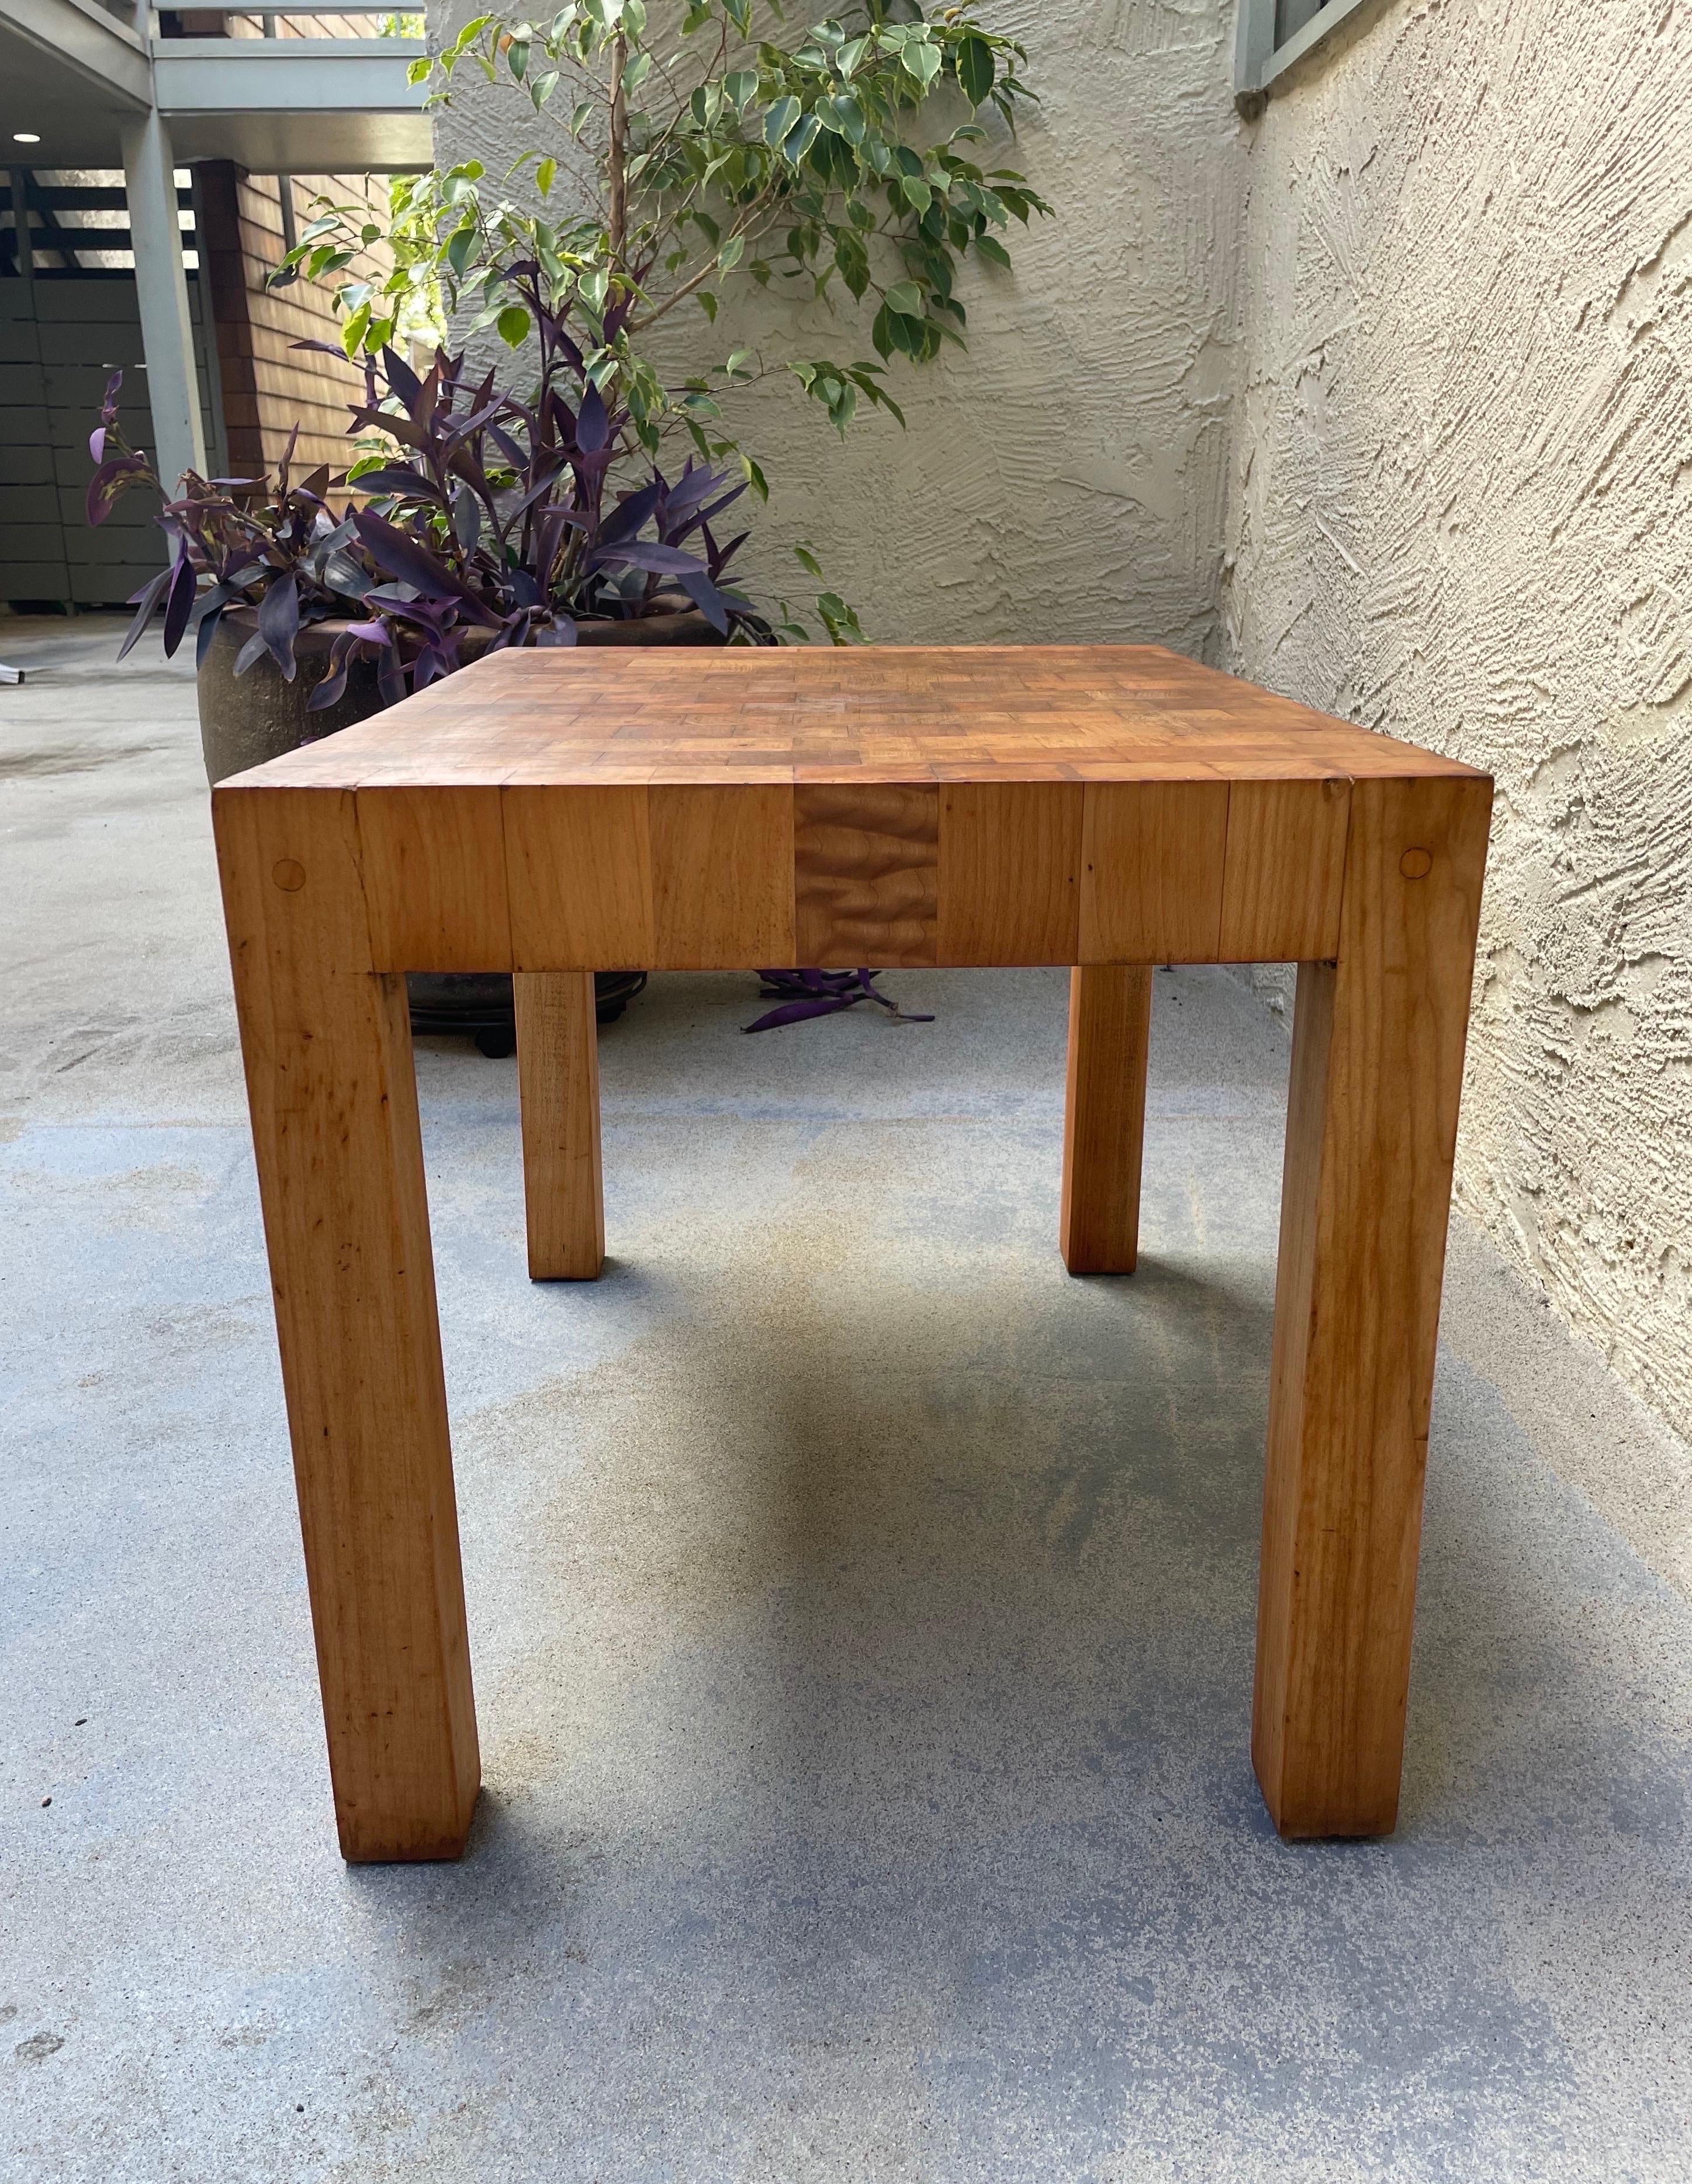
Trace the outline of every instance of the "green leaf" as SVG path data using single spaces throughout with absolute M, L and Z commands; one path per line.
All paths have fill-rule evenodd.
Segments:
M 844 93 L 830 96 L 822 101 L 818 109 L 827 125 L 849 143 L 856 146 L 864 142 L 867 131 L 863 109 L 855 97 Z
M 782 156 L 797 167 L 821 133 L 821 123 L 818 114 L 812 113 L 803 117 L 781 147 Z
M 995 65 L 992 49 L 985 39 L 971 34 L 963 40 L 957 51 L 956 62 L 959 81 L 966 95 L 975 107 L 980 107 L 989 98 L 994 81 Z
M 498 332 L 507 345 L 514 349 L 520 348 L 529 336 L 532 323 L 529 311 L 521 305 L 509 304 L 500 309 L 497 320 Z
M 454 56 L 462 54 L 472 46 L 494 19 L 489 13 L 471 18 L 461 29 L 448 52 Z
M 543 198 L 548 196 L 557 173 L 557 163 L 555 159 L 548 157 L 542 159 L 536 170 L 537 187 Z
M 837 594 L 826 592 L 816 599 L 817 610 L 834 645 L 861 644 L 866 642 L 857 613 Z
M 997 238 L 988 234 L 983 234 L 975 238 L 974 247 L 977 254 L 991 263 L 1008 270 L 1011 269 L 1012 262 L 1009 253 Z
M 875 41 L 868 36 L 857 38 L 841 47 L 836 58 L 836 65 L 841 76 L 849 81 L 854 75 Z
M 897 350 L 916 360 L 922 360 L 930 337 L 925 320 L 893 310 L 885 303 L 876 315 L 871 337 L 878 354 L 887 359 Z
M 431 57 L 425 56 L 412 61 L 408 67 L 407 80 L 410 85 L 419 85 L 427 82 L 432 72 L 434 64 Z
M 865 365 L 853 368 L 851 376 L 873 404 L 889 411 L 902 427 L 906 427 L 907 421 L 900 405 L 869 375 L 882 369 Z
M 804 569 L 819 583 L 825 581 L 822 570 L 813 552 L 805 544 L 798 544 L 793 549 L 794 555 Z
M 633 55 L 627 63 L 624 71 L 623 86 L 626 94 L 633 92 L 651 72 L 654 65 L 653 55 L 648 52 L 643 51 Z
M 447 243 L 445 254 L 448 266 L 455 276 L 462 278 L 476 246 L 477 235 L 474 224 L 466 224 L 455 231 Z
M 924 308 L 921 291 L 916 282 L 900 282 L 887 291 L 885 300 L 889 309 L 907 317 L 919 318 L 922 315 Z
M 718 309 L 718 298 L 709 291 L 699 291 L 696 298 L 710 323 L 715 323 Z
M 755 71 L 742 70 L 732 72 L 723 80 L 722 89 L 725 98 L 738 110 L 743 110 L 756 95 L 759 85 L 759 77 Z
M 744 254 L 745 237 L 738 234 L 732 237 L 723 247 L 718 259 L 719 270 L 726 273 L 732 270 L 739 263 Z
M 906 175 L 900 178 L 899 189 L 907 203 L 920 213 L 926 213 L 932 200 L 932 191 L 926 181 Z
M 767 504 L 769 497 L 769 488 L 764 474 L 757 462 L 743 453 L 739 459 L 743 472 L 749 485 L 759 496 L 761 501 Z
M 771 108 L 765 118 L 764 131 L 765 141 L 772 148 L 780 148 L 799 120 L 802 109 L 798 98 L 789 95 L 776 101 Z
M 754 353 L 750 348 L 742 347 L 732 351 L 726 362 L 725 370 L 730 377 L 737 375 L 752 358 Z
M 526 75 L 532 46 L 527 39 L 514 39 L 508 48 L 506 57 L 511 74 L 517 81 L 522 81 Z
M 925 91 L 932 86 L 940 73 L 942 61 L 939 48 L 925 40 L 909 39 L 902 47 L 901 59 L 904 68 L 920 82 Z
M 572 112 L 570 125 L 571 135 L 579 136 L 582 129 L 595 111 L 595 101 L 585 98 L 577 103 Z
M 861 299 L 869 285 L 869 265 L 866 254 L 855 235 L 843 233 L 836 240 L 835 265 L 854 301 Z

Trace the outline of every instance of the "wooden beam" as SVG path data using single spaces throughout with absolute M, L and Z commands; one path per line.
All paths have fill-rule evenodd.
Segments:
M 1133 1273 L 1137 1267 L 1147 1071 L 1152 1004 L 1152 971 L 1141 966 L 1072 968 L 1060 1222 L 1060 1249 L 1071 1275 Z
M 1260 1603 L 1253 1757 L 1271 1814 L 1285 1836 L 1383 1836 L 1396 1825 L 1432 1387 L 1461 1088 L 1492 784 L 1472 778 L 1355 783 L 1338 961 L 1300 966 L 1277 1290 Z
M 517 974 L 514 979 L 529 1267 L 532 1280 L 593 1280 L 602 1273 L 605 1245 L 604 1212 L 597 1017 L 593 972 Z
M 287 790 L 217 791 L 214 808 L 341 1846 L 349 1861 L 452 1858 L 462 1852 L 477 1793 L 479 1763 L 418 1111 L 404 977 L 370 970 L 352 799 Z

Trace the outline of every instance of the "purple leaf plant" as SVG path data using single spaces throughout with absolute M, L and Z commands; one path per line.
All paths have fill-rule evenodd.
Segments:
M 867 968 L 841 971 L 763 969 L 759 972 L 763 997 L 777 999 L 782 1004 L 743 1028 L 749 1034 L 851 1009 L 866 1000 L 881 1006 L 894 1022 L 931 1022 L 933 1016 L 904 1011 L 892 998 L 878 990 L 873 983 L 878 973 Z
M 521 399 L 442 349 L 421 376 L 391 348 L 365 361 L 365 399 L 352 409 L 350 432 L 397 443 L 397 453 L 368 455 L 342 472 L 294 476 L 295 433 L 274 474 L 248 479 L 184 476 L 157 518 L 171 545 L 170 566 L 132 597 L 136 613 L 122 651 L 162 612 L 167 655 L 194 628 L 202 660 L 225 612 L 256 609 L 256 624 L 237 660 L 238 674 L 267 655 L 287 680 L 295 679 L 300 629 L 320 621 L 335 624 L 326 669 L 309 702 L 318 711 L 342 699 L 354 658 L 374 660 L 383 703 L 393 704 L 482 654 L 513 646 L 574 644 L 582 624 L 692 614 L 723 641 L 774 644 L 771 627 L 725 573 L 748 534 L 722 539 L 720 520 L 748 490 L 743 480 L 690 456 L 679 476 L 667 476 L 642 446 L 627 410 L 608 404 L 561 314 L 548 311 L 533 286 L 529 298 L 540 339 L 540 373 L 533 393 Z M 89 448 L 96 466 L 86 495 L 89 522 L 101 524 L 126 490 L 163 487 L 147 455 L 127 444 L 119 426 L 120 373 L 111 379 Z

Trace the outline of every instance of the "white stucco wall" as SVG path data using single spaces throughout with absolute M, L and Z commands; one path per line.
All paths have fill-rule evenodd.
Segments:
M 1229 663 L 1255 680 L 1494 771 L 1500 791 L 1459 1169 L 1460 1200 L 1543 1285 L 1557 1308 L 1683 1431 L 1692 1426 L 1692 9 L 1673 0 L 1390 0 L 1359 34 L 1316 54 L 1250 132 L 1250 189 L 1244 256 L 1248 363 L 1234 441 L 1226 611 Z
M 859 606 L 870 636 L 885 642 L 1153 638 L 1214 655 L 1227 488 L 1227 410 L 1237 368 L 1234 277 L 1243 159 L 1231 93 L 1230 0 L 998 0 L 982 20 L 1026 42 L 1041 106 L 983 162 L 1022 168 L 1059 216 L 1010 235 L 1014 275 L 972 267 L 959 292 L 971 312 L 971 346 L 916 372 L 897 359 L 888 382 L 910 421 L 908 433 L 879 414 L 862 417 L 843 447 L 820 408 L 783 377 L 753 390 L 732 420 L 772 486 L 750 571 L 787 588 L 804 584 L 785 548 L 798 538 L 813 541 L 833 587 Z M 462 76 L 439 149 L 503 170 L 512 159 L 514 104 Z M 867 318 L 813 309 L 799 322 L 796 353 L 873 358 Z M 693 311 L 677 315 L 715 355 L 767 334 L 776 315 L 745 283 L 746 302 L 724 310 L 713 334 Z

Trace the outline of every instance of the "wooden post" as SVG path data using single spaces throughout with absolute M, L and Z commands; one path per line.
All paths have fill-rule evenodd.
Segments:
M 532 1279 L 595 1279 L 604 1268 L 604 1242 L 597 1016 L 593 972 L 519 973 L 514 978 L 530 1275 Z
M 1066 1126 L 1060 1223 L 1060 1249 L 1071 1274 L 1133 1273 L 1137 1264 L 1147 1071 L 1152 999 L 1152 972 L 1145 966 L 1076 967 L 1071 972 Z
M 371 971 L 351 794 L 265 788 L 218 791 L 214 812 L 341 1846 L 349 1861 L 448 1858 L 462 1852 L 478 1791 L 479 1764 L 421 1146 L 404 976 Z
M 1253 1745 L 1255 1764 L 1272 1819 L 1286 1837 L 1383 1836 L 1396 1824 L 1433 1368 L 1461 1078 L 1491 793 L 1485 779 L 1357 780 L 1354 785 L 1338 961 L 1300 966 L 1274 1330 Z

